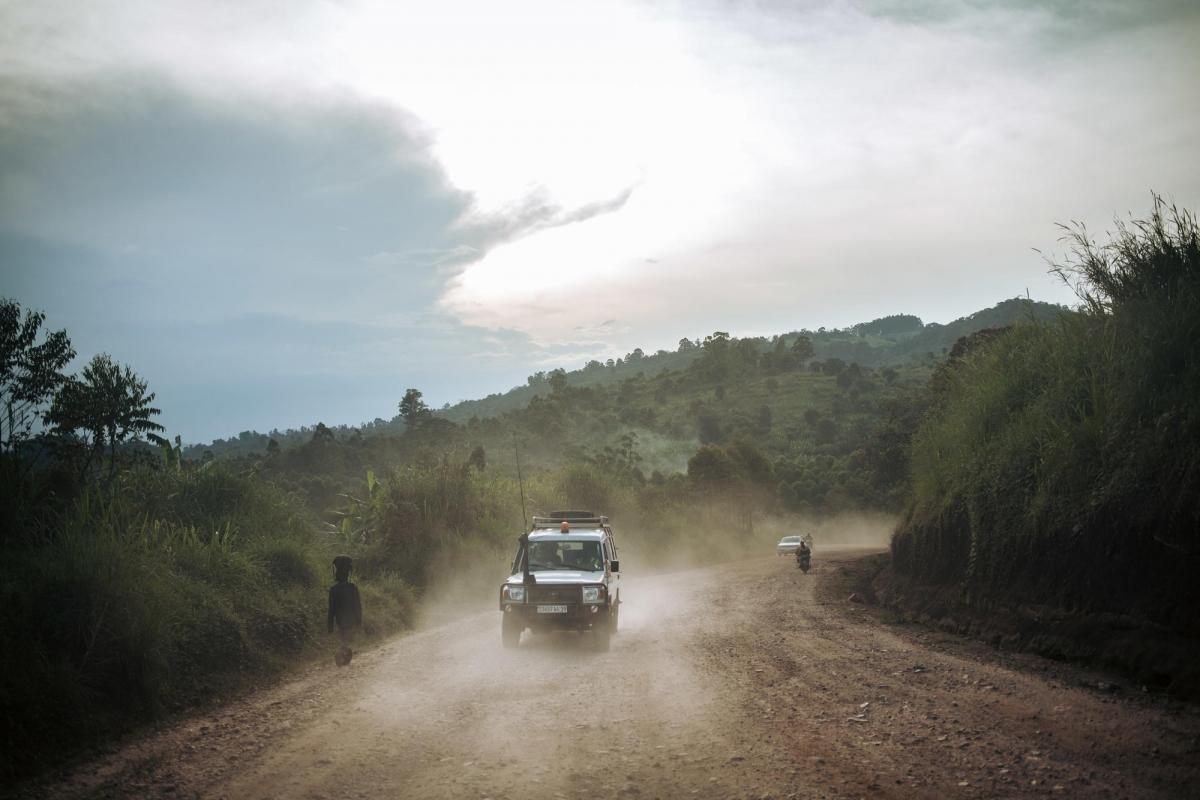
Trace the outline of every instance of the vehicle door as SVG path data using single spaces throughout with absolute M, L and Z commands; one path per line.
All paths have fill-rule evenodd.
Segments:
M 605 565 L 607 581 L 607 589 L 610 600 L 610 604 L 616 601 L 619 597 L 620 573 L 611 569 L 612 562 L 619 562 L 618 554 L 615 546 L 615 542 L 610 532 L 606 532 L 604 543 L 605 555 Z

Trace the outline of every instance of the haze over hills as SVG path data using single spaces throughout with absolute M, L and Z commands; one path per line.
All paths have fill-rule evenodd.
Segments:
M 986 328 L 1000 327 L 1031 319 L 1048 320 L 1064 310 L 1062 306 L 1014 297 L 946 324 L 925 323 L 913 315 L 898 314 L 840 329 L 796 330 L 769 337 L 752 337 L 761 352 L 767 352 L 779 337 L 789 342 L 802 335 L 812 340 L 815 359 L 837 358 L 866 367 L 897 366 L 911 360 L 944 355 L 959 338 Z M 635 349 L 623 359 L 590 362 L 581 369 L 565 372 L 570 386 L 592 386 L 630 378 L 641 372 L 649 375 L 664 370 L 686 369 L 699 355 L 700 339 L 688 346 L 683 339 L 676 351 L 660 350 L 649 355 Z M 550 392 L 545 371 L 530 376 L 528 384 L 476 400 L 466 400 L 442 409 L 439 414 L 455 422 L 465 422 L 472 416 L 484 418 L 525 406 L 532 397 Z
M 870 368 L 894 367 L 935 359 L 945 355 L 958 339 L 984 329 L 1001 327 L 1029 320 L 1050 320 L 1066 310 L 1060 305 L 1014 297 L 944 324 L 922 322 L 918 317 L 899 313 L 840 329 L 794 330 L 769 337 L 752 337 L 734 340 L 749 342 L 758 353 L 768 353 L 781 338 L 787 345 L 803 335 L 812 342 L 814 360 L 836 359 Z M 590 362 L 578 369 L 563 372 L 567 385 L 574 388 L 601 387 L 638 377 L 685 370 L 700 357 L 702 340 L 681 339 L 678 349 L 645 353 L 638 348 L 622 358 Z M 524 385 L 477 399 L 463 401 L 436 410 L 432 413 L 450 422 L 465 424 L 473 418 L 484 420 L 524 408 L 536 397 L 551 394 L 550 370 L 531 374 Z M 272 438 L 282 447 L 297 446 L 311 440 L 314 428 L 306 427 L 296 430 L 244 431 L 236 436 L 185 448 L 188 457 L 203 458 L 206 450 L 216 458 L 265 452 Z M 357 425 L 328 426 L 338 439 L 404 432 L 405 426 L 402 418 L 398 414 Z

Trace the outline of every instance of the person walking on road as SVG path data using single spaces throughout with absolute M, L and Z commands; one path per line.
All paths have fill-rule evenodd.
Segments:
M 350 646 L 355 632 L 362 624 L 362 609 L 360 596 L 357 586 L 348 580 L 352 566 L 352 559 L 345 555 L 338 555 L 333 561 L 336 582 L 329 590 L 328 623 L 328 632 L 332 634 L 336 625 L 339 638 L 339 646 L 335 656 L 335 663 L 339 666 L 344 666 L 350 662 L 353 652 Z

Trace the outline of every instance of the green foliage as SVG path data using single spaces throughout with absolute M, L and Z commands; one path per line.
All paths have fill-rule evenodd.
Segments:
M 600 452 L 590 455 L 584 450 L 586 459 L 608 475 L 614 481 L 627 485 L 636 486 L 646 482 L 641 467 L 642 457 L 638 451 L 638 435 L 630 430 L 619 437 L 615 446 L 606 446 Z
M 557 478 L 557 495 L 563 498 L 565 507 L 594 510 L 598 513 L 611 512 L 619 495 L 619 488 L 614 485 L 615 481 L 610 476 L 602 467 L 592 464 L 572 464 L 561 470 Z
M 160 411 L 150 405 L 156 395 L 147 392 L 147 384 L 127 366 L 122 369 L 109 355 L 101 353 L 95 356 L 78 376 L 66 381 L 55 396 L 47 418 L 59 435 L 74 436 L 79 432 L 84 433 L 90 450 L 109 449 L 110 467 L 110 480 L 115 472 L 118 447 L 128 440 L 163 430 L 162 426 L 152 420 Z
M 924 324 L 920 318 L 913 315 L 903 314 L 897 314 L 879 318 L 867 323 L 861 323 L 853 326 L 852 330 L 859 334 L 885 337 L 890 336 L 914 335 L 924 329 Z
M 422 587 L 428 578 L 426 570 L 438 553 L 455 541 L 478 538 L 490 541 L 502 533 L 522 528 L 518 488 L 509 480 L 474 469 L 467 463 L 444 459 L 432 466 L 404 465 L 393 469 L 364 502 L 362 547 L 359 565 L 363 575 L 396 574 L 413 586 Z
M 252 679 L 324 653 L 325 582 L 336 543 L 318 534 L 315 522 L 296 502 L 262 479 L 219 466 L 207 470 L 134 468 L 120 473 L 117 493 L 88 488 L 63 506 L 46 505 L 22 522 L 23 535 L 0 543 L 0 692 L 4 705 L 0 773 L 6 781 L 43 764 L 43 759 L 67 756 L 73 747 L 104 740 L 138 722 L 168 711 L 214 700 L 238 690 Z M 370 629 L 376 636 L 394 632 L 411 619 L 415 595 L 397 576 L 380 573 L 361 580 Z
M 688 479 L 699 486 L 720 486 L 732 484 L 740 475 L 738 465 L 725 449 L 717 445 L 707 444 L 701 446 L 688 461 Z
M 961 583 L 969 595 L 1142 613 L 1166 623 L 1193 630 L 1200 601 L 1194 574 L 1200 562 L 1200 430 L 1200 254 L 1194 217 L 1156 201 L 1151 219 L 1119 227 L 1111 243 L 1098 247 L 1076 228 L 1068 263 L 1054 267 L 1085 299 L 1084 312 L 1049 323 L 1029 323 L 983 337 L 938 371 L 933 409 L 912 440 L 913 499 L 893 546 L 897 567 L 921 577 Z
M 0 298 L 0 403 L 3 407 L 3 417 L 0 421 L 0 453 L 9 450 L 28 437 L 35 424 L 41 420 L 43 408 L 66 379 L 61 371 L 74 356 L 75 352 L 65 331 L 46 332 L 40 344 L 38 340 L 45 317 L 41 312 L 28 311 L 22 316 L 20 304 L 7 298 Z
M 399 412 L 408 429 L 414 429 L 431 416 L 432 412 L 423 400 L 422 392 L 411 387 L 406 392 L 399 404 Z

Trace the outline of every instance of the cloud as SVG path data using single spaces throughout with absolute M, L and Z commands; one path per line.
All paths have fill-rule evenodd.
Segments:
M 351 308 L 358 314 L 426 307 L 440 289 L 428 263 L 395 261 L 392 270 L 376 274 L 380 253 L 436 252 L 460 259 L 474 253 L 483 233 L 455 226 L 471 204 L 470 196 L 448 185 L 418 124 L 401 112 L 346 96 L 310 99 L 306 104 L 218 104 L 183 93 L 169 83 L 116 75 L 75 87 L 75 94 L 91 102 L 64 104 L 48 126 L 42 116 L 0 138 L 0 157 L 6 166 L 0 178 L 0 228 L 6 236 L 47 241 L 105 255 L 104 271 L 137 275 L 186 296 L 189 302 L 174 314 L 302 309 L 317 316 Z M 47 264 L 42 270 L 62 270 L 66 265 Z
M 297 419 L 281 407 L 275 420 L 254 410 L 302 380 L 319 396 L 327 385 L 357 387 L 340 414 L 366 413 L 360 398 L 388 399 L 409 374 L 431 381 L 448 358 L 470 357 L 476 335 L 453 321 L 429 316 L 443 285 L 439 271 L 477 255 L 488 233 L 459 222 L 471 207 L 472 197 L 450 186 L 433 158 L 422 127 L 401 111 L 341 94 L 273 105 L 263 99 L 248 107 L 194 96 L 167 81 L 117 73 L 57 88 L 58 99 L 23 119 L 9 116 L 0 149 L 0 292 L 49 313 L 50 324 L 68 328 L 83 359 L 102 349 L 133 365 L 158 392 L 166 423 L 190 437 L 218 435 L 239 418 L 261 426 L 311 423 L 320 407 Z M 254 391 L 230 388 L 241 380 L 263 395 L 242 413 L 209 390 L 203 403 L 190 396 L 207 379 L 242 398 Z M 347 420 L 331 408 L 320 416 Z
M 1191 156 L 1200 131 L 1198 11 L 1188 2 L 1040 4 L 1027 0 L 661 3 L 447 0 L 435 7 L 362 0 L 335 3 L 94 1 L 85 15 L 69 0 L 44 0 L 0 9 L 0 290 L 49 312 L 87 348 L 106 349 L 144 371 L 185 435 L 213 435 L 233 428 L 357 420 L 390 411 L 399 387 L 418 386 L 433 400 L 475 396 L 519 382 L 530 369 L 663 346 L 719 328 L 741 334 L 849 323 L 903 311 L 942 321 L 1029 289 L 1040 298 L 1069 300 L 1032 249 L 1053 241 L 1055 221 L 1078 217 L 1102 230 L 1114 214 L 1143 209 L 1153 188 L 1190 205 L 1200 193 L 1200 164 Z
M 666 60 L 685 59 L 704 92 L 674 96 L 664 112 L 635 121 L 639 128 L 666 132 L 672 147 L 640 149 L 638 192 L 615 213 L 500 244 L 466 267 L 443 298 L 443 308 L 476 325 L 519 328 L 541 342 L 565 342 L 616 308 L 631 334 L 610 341 L 651 346 L 718 327 L 744 332 L 839 324 L 903 310 L 942 320 L 1029 290 L 1042 299 L 1069 300 L 1032 249 L 1054 240 L 1056 221 L 1083 217 L 1101 228 L 1113 215 L 1147 204 L 1151 187 L 1183 197 L 1200 195 L 1200 172 L 1186 143 L 1200 133 L 1200 103 L 1185 77 L 1200 70 L 1195 47 L 1198 15 L 1181 3 L 1157 3 L 1135 17 L 1121 4 L 1067 6 L 1053 14 L 1036 3 L 695 4 L 661 13 L 660 25 L 677 32 Z

